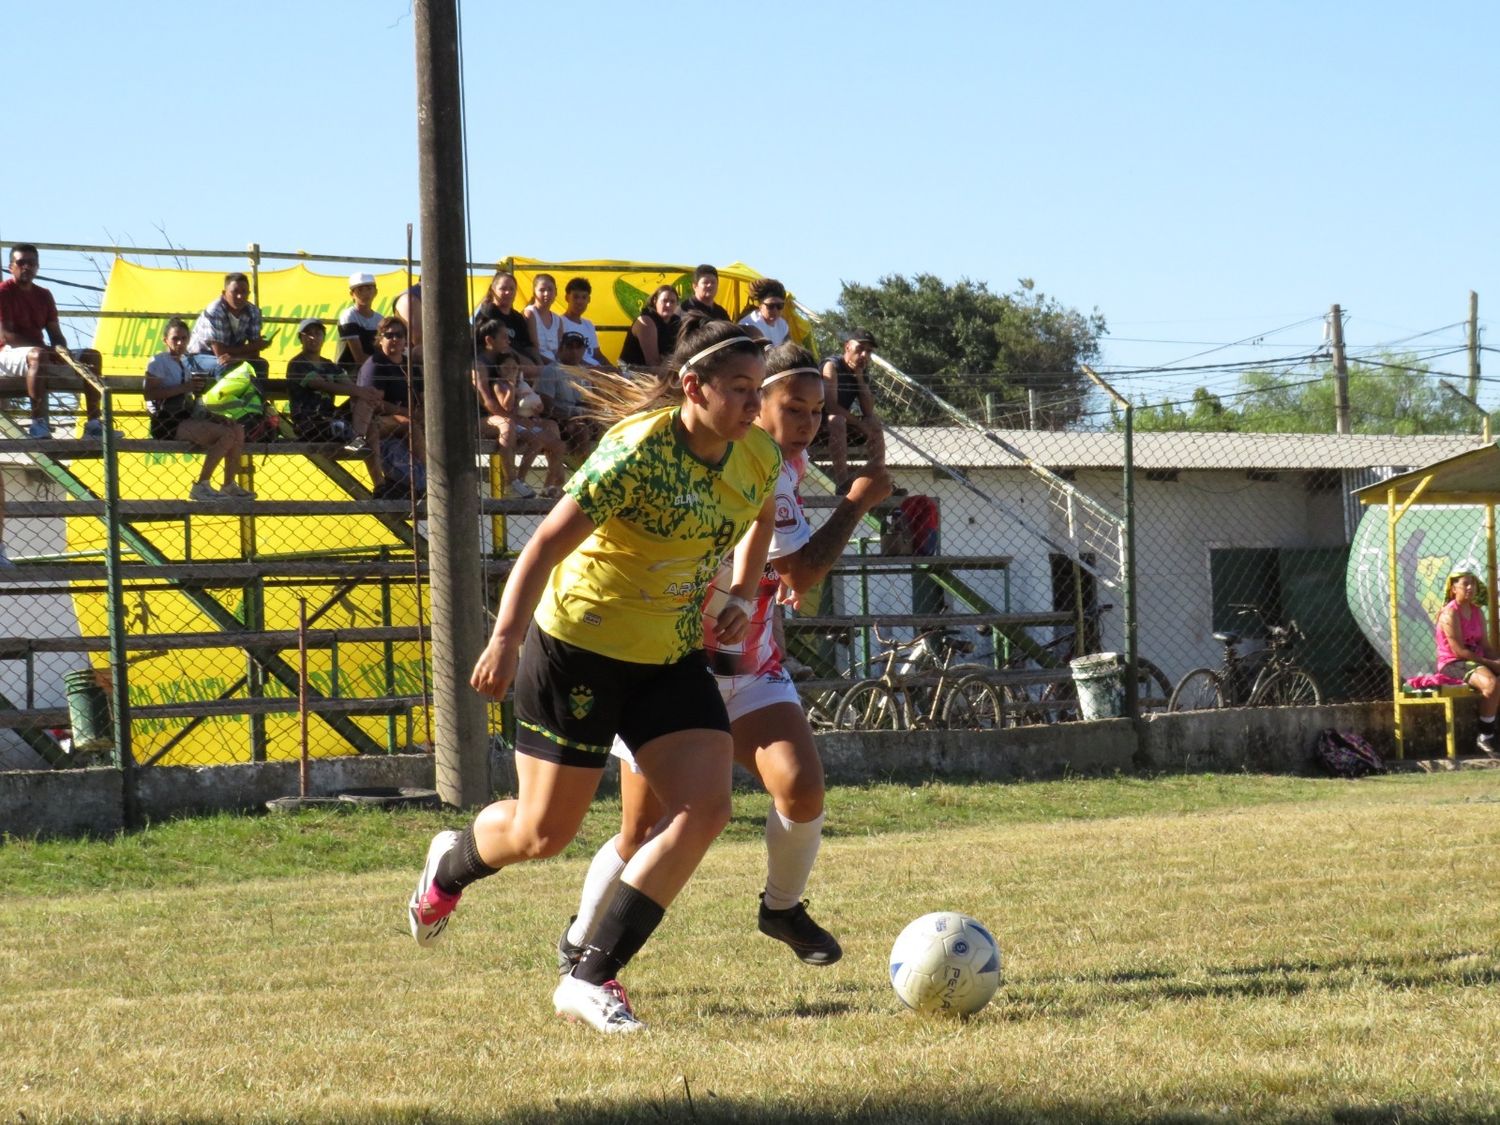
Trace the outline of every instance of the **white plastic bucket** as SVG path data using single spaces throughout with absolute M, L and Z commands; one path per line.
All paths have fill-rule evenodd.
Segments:
M 1079 701 L 1080 717 L 1085 721 L 1121 717 L 1124 713 L 1124 671 L 1123 660 L 1119 653 L 1105 652 L 1075 658 L 1069 662 Z

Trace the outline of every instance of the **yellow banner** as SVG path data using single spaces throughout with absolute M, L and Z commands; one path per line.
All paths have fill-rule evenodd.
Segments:
M 147 268 L 116 258 L 101 308 L 108 311 L 150 314 L 139 317 L 101 319 L 93 346 L 103 354 L 106 373 L 134 374 L 162 349 L 161 339 L 167 317 L 180 316 L 191 326 L 198 314 L 223 291 L 223 272 Z M 639 314 L 647 296 L 662 284 L 672 285 L 683 297 L 691 294 L 693 266 L 643 266 L 621 261 L 543 263 L 535 259 L 515 258 L 507 263 L 518 280 L 517 310 L 530 303 L 537 273 L 551 273 L 559 291 L 553 309 L 561 312 L 565 287 L 574 276 L 588 279 L 593 295 L 586 315 L 595 324 L 605 356 L 616 361 L 632 320 Z M 318 317 L 330 326 L 328 352 L 333 350 L 333 325 L 342 309 L 350 305 L 346 275 L 317 274 L 300 264 L 288 269 L 258 272 L 252 299 L 270 323 L 264 331 L 274 342 L 264 354 L 273 378 L 281 378 L 288 360 L 300 349 L 293 325 L 306 317 Z M 749 285 L 762 275 L 741 263 L 721 268 L 718 301 L 736 320 L 750 312 Z M 388 314 L 396 297 L 408 287 L 404 270 L 375 274 L 377 285 L 376 310 Z M 493 271 L 470 275 L 470 309 L 477 307 L 487 291 Z M 794 339 L 806 340 L 810 327 L 788 304 L 787 314 Z

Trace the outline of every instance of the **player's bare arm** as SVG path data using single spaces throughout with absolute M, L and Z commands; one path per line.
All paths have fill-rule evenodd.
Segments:
M 772 560 L 772 564 L 788 586 L 799 591 L 807 590 L 823 579 L 840 556 L 859 522 L 866 514 L 891 495 L 893 484 L 890 475 L 883 467 L 854 477 L 848 493 L 823 524 L 798 552 Z

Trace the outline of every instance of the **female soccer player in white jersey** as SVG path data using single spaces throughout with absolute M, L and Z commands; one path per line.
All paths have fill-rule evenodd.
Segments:
M 684 333 L 665 375 L 646 383 L 619 383 L 601 392 L 620 421 L 609 430 L 522 551 L 505 587 L 493 633 L 470 678 L 477 691 L 499 700 L 515 680 L 517 798 L 488 805 L 467 830 L 438 833 L 408 906 L 411 932 L 420 946 L 440 938 L 465 887 L 511 864 L 557 854 L 573 838 L 596 788 L 616 734 L 631 748 L 664 812 L 649 843 L 634 853 L 587 949 L 553 993 L 557 1013 L 613 1034 L 642 1027 L 616 977 L 649 937 L 729 818 L 733 747 L 725 708 L 702 653 L 701 601 L 723 557 L 750 531 L 752 570 L 714 623 L 730 641 L 741 637 L 772 533 L 781 456 L 770 436 L 754 426 L 764 374 L 763 344 L 735 324 L 695 322 Z
M 802 898 L 819 848 L 824 817 L 824 775 L 811 730 L 794 685 L 782 666 L 772 627 L 778 591 L 784 578 L 794 590 L 807 590 L 825 577 L 863 516 L 891 494 L 892 482 L 884 467 L 854 479 L 848 493 L 821 528 L 813 532 L 802 514 L 798 488 L 806 467 L 805 451 L 818 430 L 822 407 L 821 375 L 813 355 L 790 341 L 770 351 L 758 423 L 777 443 L 784 457 L 776 498 L 775 534 L 745 638 L 727 637 L 715 628 L 716 619 L 746 567 L 760 567 L 756 545 L 748 539 L 718 573 L 704 605 L 705 648 L 729 713 L 736 760 L 760 779 L 774 800 L 764 829 L 769 862 L 757 920 L 761 932 L 787 944 L 802 961 L 815 965 L 833 964 L 842 956 L 838 940 L 809 916 Z M 595 929 L 612 909 L 621 877 L 647 840 L 664 811 L 646 776 L 633 768 L 629 746 L 616 741 L 615 753 L 621 757 L 622 824 L 620 834 L 604 844 L 589 866 L 579 910 L 559 942 L 559 968 L 565 972 L 593 945 Z

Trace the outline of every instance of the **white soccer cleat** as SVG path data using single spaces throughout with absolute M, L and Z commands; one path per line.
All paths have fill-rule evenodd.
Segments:
M 415 889 L 408 902 L 408 915 L 411 934 L 419 946 L 426 947 L 435 943 L 443 934 L 461 895 L 447 895 L 432 882 L 440 861 L 459 841 L 460 833 L 454 830 L 445 830 L 436 834 L 431 841 L 424 866 Z
M 646 1025 L 636 1018 L 624 989 L 618 981 L 610 980 L 601 985 L 594 985 L 570 975 L 564 975 L 561 979 L 554 993 L 553 1002 L 557 1014 L 573 1022 L 582 1021 L 604 1034 L 628 1033 L 645 1030 Z

